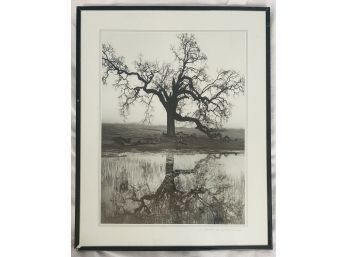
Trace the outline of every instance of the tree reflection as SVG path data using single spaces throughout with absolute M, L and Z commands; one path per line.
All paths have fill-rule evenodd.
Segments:
M 168 153 L 166 157 L 165 170 L 165 174 L 164 178 L 156 190 L 153 191 L 145 178 L 141 184 L 133 185 L 130 182 L 127 175 L 121 172 L 117 182 L 114 188 L 114 193 L 112 197 L 113 213 L 107 218 L 103 217 L 106 223 L 137 223 L 192 224 L 244 224 L 244 179 L 243 175 L 240 179 L 231 179 L 218 168 L 220 164 L 216 161 L 221 158 L 222 154 L 210 154 L 198 161 L 192 169 L 174 169 L 174 153 Z M 147 176 L 146 172 L 148 167 L 144 165 L 142 175 Z

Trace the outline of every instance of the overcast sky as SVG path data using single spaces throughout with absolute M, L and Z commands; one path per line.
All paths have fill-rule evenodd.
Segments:
M 108 31 L 101 31 L 101 43 L 110 43 L 118 54 L 123 55 L 130 70 L 134 67 L 133 64 L 141 53 L 145 60 L 163 62 L 173 62 L 174 57 L 170 49 L 170 45 L 177 46 L 178 42 L 176 35 L 181 32 L 130 32 Z M 246 36 L 244 32 L 225 31 L 227 32 L 193 32 L 201 49 L 208 57 L 207 63 L 208 67 L 207 73 L 212 77 L 216 77 L 217 70 L 222 69 L 232 69 L 237 71 L 246 77 Z M 103 123 L 122 123 L 123 119 L 119 114 L 119 110 L 118 91 L 111 85 L 101 85 L 102 105 L 102 119 Z M 223 127 L 245 128 L 246 110 L 245 96 L 236 96 L 229 99 L 233 105 L 231 118 Z M 153 103 L 154 109 L 152 124 L 161 125 L 166 125 L 166 112 L 160 102 L 156 99 Z M 133 122 L 137 123 L 142 121 L 144 117 L 144 107 L 140 104 L 136 104 L 131 107 L 129 116 L 126 122 Z M 176 126 L 181 126 L 178 122 Z

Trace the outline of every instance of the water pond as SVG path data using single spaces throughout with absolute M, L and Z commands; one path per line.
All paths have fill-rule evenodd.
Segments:
M 228 224 L 245 224 L 245 190 L 244 153 L 214 153 L 204 154 L 200 153 L 182 154 L 166 152 L 156 153 L 136 153 L 127 152 L 109 156 L 102 156 L 101 183 L 101 224 L 108 224 Z

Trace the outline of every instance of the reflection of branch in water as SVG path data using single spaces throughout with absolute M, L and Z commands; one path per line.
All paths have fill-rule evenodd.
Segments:
M 194 168 L 192 169 L 185 170 L 179 169 L 173 170 L 173 172 L 176 176 L 182 174 L 188 174 L 195 173 L 201 169 L 203 167 L 208 164 L 209 161 L 219 159 L 221 158 L 222 154 L 208 154 L 206 157 L 198 161 Z M 168 155 L 167 158 L 168 160 Z M 207 171 L 209 170 L 204 170 Z
M 165 176 L 162 182 L 155 192 L 151 193 L 148 183 L 144 185 L 137 187 L 129 185 L 127 195 L 117 205 L 118 214 L 132 216 L 135 223 L 244 223 L 244 199 L 237 199 L 233 194 L 232 186 L 226 176 L 218 172 L 215 161 L 221 158 L 222 154 L 210 154 L 198 161 L 192 169 L 174 169 L 174 153 L 169 153 L 166 157 Z M 237 207 L 243 210 L 232 210 Z

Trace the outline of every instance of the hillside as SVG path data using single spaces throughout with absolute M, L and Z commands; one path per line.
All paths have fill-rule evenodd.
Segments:
M 177 127 L 176 132 L 177 136 L 173 138 L 165 136 L 166 127 L 157 125 L 151 126 L 136 124 L 102 124 L 102 147 L 103 153 L 108 152 L 144 151 L 158 151 L 167 150 L 190 151 L 240 151 L 244 150 L 244 129 L 226 129 L 222 131 L 222 136 L 229 136 L 224 140 L 212 139 L 208 138 L 205 134 L 194 128 Z

